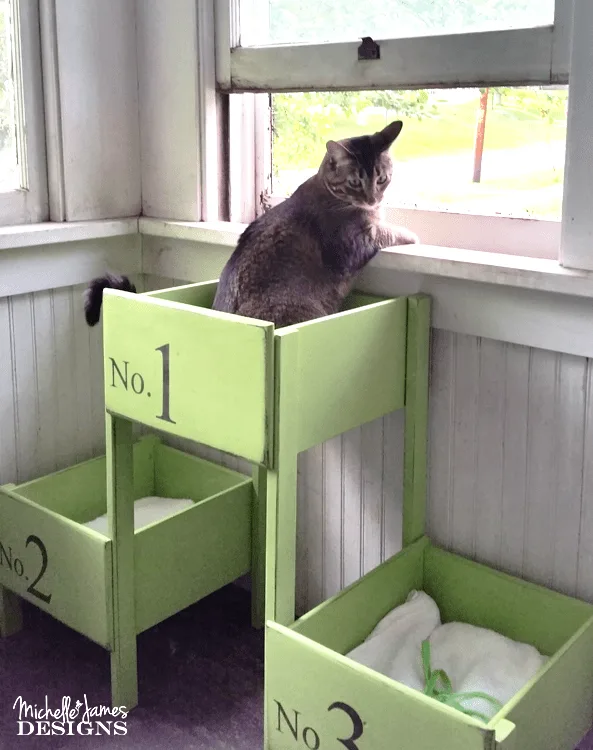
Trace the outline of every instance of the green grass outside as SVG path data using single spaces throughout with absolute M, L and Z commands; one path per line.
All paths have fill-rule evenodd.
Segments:
M 473 149 L 476 128 L 477 100 L 458 104 L 440 104 L 438 117 L 427 117 L 421 120 L 405 118 L 402 134 L 393 148 L 393 153 L 397 160 L 407 160 L 453 154 Z M 534 111 L 526 112 L 512 108 L 497 106 L 487 112 L 485 149 L 511 149 L 535 143 L 564 140 L 566 136 L 566 122 L 559 119 L 551 124 Z M 391 112 L 384 115 L 371 115 L 364 124 L 357 123 L 354 118 L 341 118 L 336 120 L 331 132 L 334 140 L 342 139 L 370 133 L 380 129 L 395 117 Z M 325 143 L 315 143 L 299 167 L 305 169 L 317 167 L 325 152 Z

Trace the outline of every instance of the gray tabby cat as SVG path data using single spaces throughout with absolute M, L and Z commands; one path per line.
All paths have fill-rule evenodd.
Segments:
M 234 251 L 222 272 L 212 309 L 273 322 L 278 327 L 294 324 L 337 312 L 362 268 L 384 247 L 419 242 L 418 237 L 407 229 L 382 223 L 380 216 L 380 206 L 385 190 L 391 181 L 393 165 L 388 150 L 403 129 L 402 121 L 395 121 L 376 134 L 327 142 L 327 150 L 318 172 L 299 187 L 293 195 L 252 222 L 242 234 Z M 93 325 L 99 320 L 103 288 L 109 287 L 135 291 L 127 277 L 105 277 L 91 282 L 86 296 L 85 311 L 88 324 Z

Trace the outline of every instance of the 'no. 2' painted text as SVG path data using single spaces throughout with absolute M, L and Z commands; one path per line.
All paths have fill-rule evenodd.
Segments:
M 47 604 L 51 602 L 52 595 L 44 592 L 38 588 L 48 568 L 48 554 L 44 543 L 37 535 L 29 535 L 25 542 L 25 548 L 35 548 L 39 554 L 38 561 L 39 566 L 37 574 L 34 577 L 27 574 L 26 568 L 21 558 L 16 554 L 11 546 L 0 541 L 0 567 L 8 570 L 17 579 L 24 580 L 28 585 L 26 591 L 33 596 Z M 33 566 L 33 560 L 31 559 L 30 565 Z M 33 577 L 32 581 L 29 579 Z

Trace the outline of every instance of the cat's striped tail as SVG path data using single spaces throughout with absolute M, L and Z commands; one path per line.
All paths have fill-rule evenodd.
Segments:
M 93 326 L 99 323 L 102 303 L 103 290 L 107 288 L 136 293 L 136 288 L 132 282 L 125 276 L 118 276 L 107 273 L 106 275 L 92 280 L 84 293 L 84 306 L 86 322 L 89 326 Z

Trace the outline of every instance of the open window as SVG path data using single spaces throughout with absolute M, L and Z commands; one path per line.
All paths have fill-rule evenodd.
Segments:
M 318 166 L 326 140 L 373 131 L 398 116 L 405 121 L 404 131 L 392 151 L 397 166 L 387 198 L 387 218 L 410 227 L 428 244 L 563 260 L 566 264 L 587 267 L 563 246 L 562 218 L 576 201 L 566 187 L 583 165 L 565 167 L 565 155 L 582 148 L 583 132 L 566 124 L 575 118 L 569 93 L 569 73 L 578 42 L 572 46 L 573 0 L 467 0 L 435 3 L 430 0 L 343 0 L 226 0 L 217 5 L 217 83 L 220 90 L 231 93 L 230 154 L 232 218 L 246 221 L 288 195 Z M 587 0 L 574 0 L 581 27 L 575 35 L 593 33 Z M 593 125 L 593 104 L 589 103 L 588 121 Z M 576 108 L 583 110 L 586 92 Z

